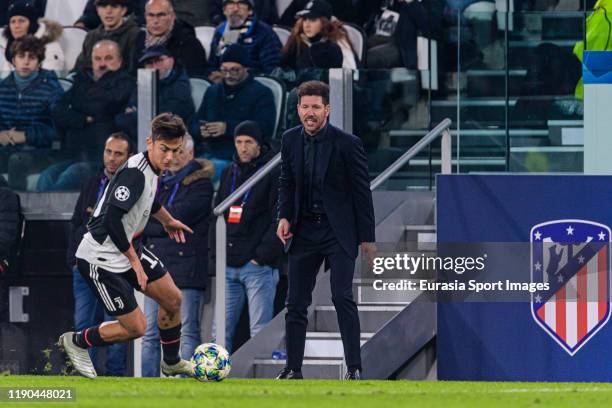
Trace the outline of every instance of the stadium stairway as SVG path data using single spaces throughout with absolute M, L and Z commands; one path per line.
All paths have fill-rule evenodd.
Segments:
M 432 348 L 435 336 L 436 318 L 435 304 L 427 301 L 421 293 L 413 291 L 378 291 L 373 289 L 374 276 L 362 272 L 358 261 L 354 282 L 354 297 L 358 305 L 362 336 L 363 378 L 409 378 L 418 379 L 435 378 L 435 355 Z M 389 252 L 410 242 L 420 250 L 419 254 L 432 249 L 432 243 L 435 239 L 434 210 L 434 193 L 427 191 L 377 191 L 373 194 L 377 225 L 376 231 L 379 250 Z M 309 322 L 306 342 L 303 372 L 306 379 L 342 379 L 346 370 L 343 358 L 343 350 L 335 310 L 332 304 L 328 272 L 321 272 L 318 276 L 309 313 Z M 285 309 L 263 329 L 232 355 L 232 376 L 243 378 L 273 378 L 285 364 L 285 359 L 272 359 L 273 351 L 285 350 L 284 335 Z

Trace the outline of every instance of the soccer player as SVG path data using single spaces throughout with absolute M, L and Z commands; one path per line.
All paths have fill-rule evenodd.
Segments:
M 178 242 L 185 243 L 185 232 L 193 233 L 191 229 L 171 216 L 155 199 L 159 172 L 169 169 L 182 145 L 186 129 L 181 117 L 164 112 L 153 119 L 151 133 L 147 140 L 147 151 L 133 156 L 114 174 L 97 203 L 87 227 L 88 231 L 83 238 L 76 253 L 78 269 L 103 305 L 107 313 L 117 319 L 77 332 L 66 332 L 60 336 L 58 345 L 67 355 L 75 369 L 83 376 L 94 379 L 97 375 L 87 351 L 91 347 L 100 347 L 119 342 L 124 342 L 143 336 L 146 328 L 146 317 L 136 303 L 134 289 L 141 291 L 159 304 L 157 321 L 163 353 L 162 372 L 167 376 L 182 374 L 192 376 L 192 363 L 179 358 L 181 327 L 181 294 L 161 261 L 148 249 L 141 247 L 138 254 L 131 242 L 135 235 L 142 231 L 147 223 L 150 215 L 160 222 L 171 238 Z

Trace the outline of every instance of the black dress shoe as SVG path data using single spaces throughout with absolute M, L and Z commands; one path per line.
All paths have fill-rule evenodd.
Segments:
M 360 370 L 358 369 L 348 369 L 345 375 L 345 380 L 360 380 Z
M 280 380 L 285 379 L 292 380 L 303 379 L 303 377 L 301 371 L 294 370 L 287 367 L 284 367 L 279 373 L 275 379 Z

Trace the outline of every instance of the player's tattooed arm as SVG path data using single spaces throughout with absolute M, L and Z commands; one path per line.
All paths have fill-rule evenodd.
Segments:
M 193 231 L 187 226 L 178 220 L 172 217 L 170 213 L 163 207 L 160 207 L 159 211 L 151 215 L 161 223 L 164 228 L 164 230 L 168 233 L 169 237 L 177 242 L 182 243 L 186 242 L 185 236 L 185 232 L 193 233 Z

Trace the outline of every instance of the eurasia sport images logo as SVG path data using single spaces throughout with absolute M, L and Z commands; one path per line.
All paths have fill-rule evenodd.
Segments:
M 610 319 L 610 287 L 611 275 L 610 264 L 611 230 L 607 225 L 585 220 L 566 219 L 550 221 L 536 225 L 531 229 L 530 237 L 531 249 L 531 282 L 536 283 L 549 283 L 549 290 L 533 293 L 531 297 L 531 314 L 537 324 L 571 356 L 575 355 Z

